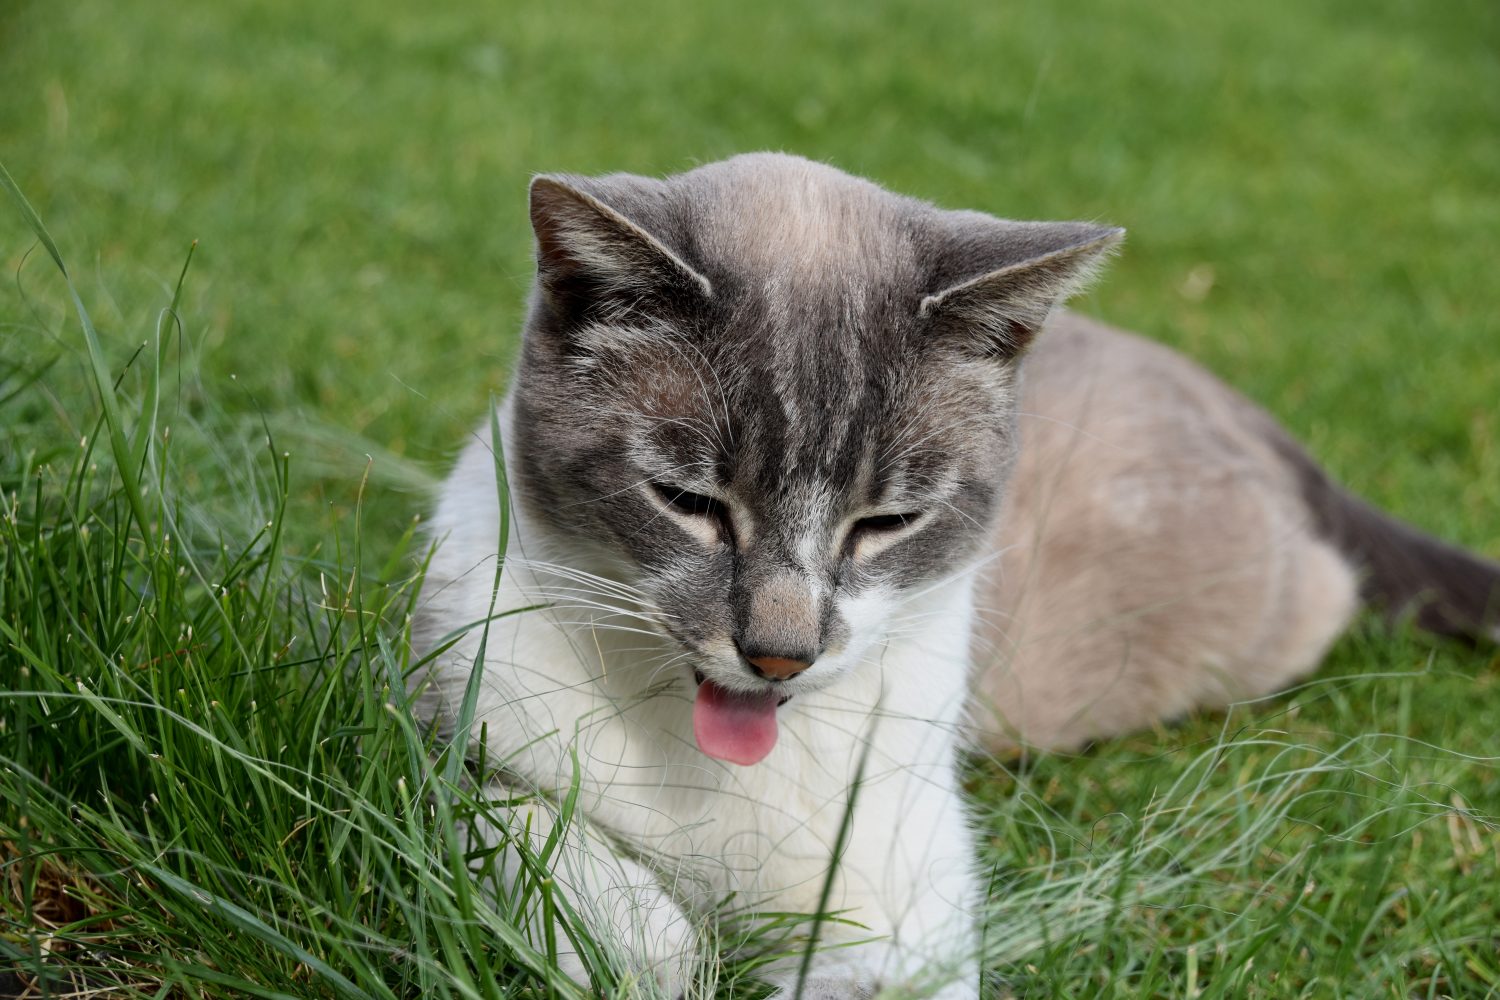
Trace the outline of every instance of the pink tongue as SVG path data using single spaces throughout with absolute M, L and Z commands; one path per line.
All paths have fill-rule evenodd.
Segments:
M 745 695 L 729 692 L 706 679 L 698 687 L 693 716 L 695 736 L 700 750 L 711 757 L 746 766 L 759 762 L 774 748 L 778 735 L 777 719 L 778 695 L 771 691 L 761 695 Z

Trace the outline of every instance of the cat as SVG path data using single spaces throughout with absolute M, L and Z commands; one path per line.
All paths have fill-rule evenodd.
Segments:
M 497 818 L 538 841 L 554 829 L 551 802 L 577 782 L 576 812 L 553 859 L 557 884 L 610 951 L 620 990 L 691 996 L 705 967 L 705 926 L 722 914 L 831 912 L 806 973 L 796 952 L 769 962 L 764 977 L 786 995 L 863 997 L 889 986 L 953 999 L 977 997 L 979 879 L 956 767 L 968 746 L 1069 748 L 1185 713 L 1275 691 L 1311 670 L 1364 601 L 1438 631 L 1494 640 L 1500 566 L 1425 536 L 1341 491 L 1267 415 L 1181 355 L 1060 308 L 1120 245 L 1123 230 L 1091 223 L 1019 223 L 908 199 L 830 167 L 783 154 L 750 154 L 663 179 L 538 176 L 529 191 L 538 269 L 512 391 L 465 449 L 439 495 L 415 642 L 429 664 L 416 678 L 424 707 L 451 729 L 476 662 L 481 670 L 476 719 L 506 785 L 540 793 Z M 590 969 L 563 941 L 562 970 L 586 986 Z

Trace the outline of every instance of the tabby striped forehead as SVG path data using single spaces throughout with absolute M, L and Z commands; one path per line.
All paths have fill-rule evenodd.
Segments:
M 773 523 L 786 533 L 805 532 L 859 513 L 912 511 L 943 503 L 964 483 L 993 477 L 991 461 L 1000 451 L 996 435 L 1004 431 L 1010 389 L 1002 371 L 970 365 L 936 363 L 916 348 L 877 350 L 868 332 L 837 328 L 831 319 L 824 338 L 782 339 L 776 329 L 762 329 L 759 337 L 727 336 L 716 344 L 648 343 L 633 335 L 621 336 L 603 368 L 616 373 L 607 391 L 635 414 L 629 450 L 642 475 L 700 493 L 733 497 L 760 523 Z M 747 349 L 778 341 L 775 351 Z

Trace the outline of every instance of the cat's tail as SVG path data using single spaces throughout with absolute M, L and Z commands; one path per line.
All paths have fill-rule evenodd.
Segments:
M 1293 468 L 1319 533 L 1332 542 L 1362 573 L 1362 598 L 1395 619 L 1410 617 L 1418 627 L 1438 634 L 1500 644 L 1500 563 L 1434 537 L 1371 505 L 1333 482 L 1303 449 L 1277 428 L 1272 443 Z

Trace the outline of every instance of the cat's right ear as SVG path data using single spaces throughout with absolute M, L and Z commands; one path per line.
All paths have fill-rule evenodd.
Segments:
M 1013 360 L 1026 350 L 1054 308 L 1085 287 L 1124 238 L 1124 229 L 1090 223 L 1044 223 L 1014 222 L 968 212 L 947 214 L 951 224 L 939 282 L 947 286 L 922 297 L 918 315 L 941 335 L 988 359 Z
M 616 209 L 565 179 L 545 175 L 534 178 L 530 190 L 530 214 L 536 240 L 539 287 L 551 304 L 565 314 L 619 316 L 654 304 L 711 298 L 712 284 L 660 241 Z

